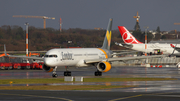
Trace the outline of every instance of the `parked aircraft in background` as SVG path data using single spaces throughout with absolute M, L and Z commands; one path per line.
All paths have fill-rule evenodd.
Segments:
M 122 38 L 124 42 L 125 43 L 114 43 L 117 45 L 132 49 L 133 50 L 144 52 L 146 52 L 150 54 L 154 54 L 155 52 L 155 54 L 160 53 L 168 55 L 180 55 L 179 51 L 180 52 L 179 50 L 178 52 L 178 47 L 180 47 L 180 44 L 174 44 L 176 45 L 171 44 L 163 43 L 165 44 L 159 43 L 148 43 L 147 46 L 147 51 L 145 48 L 145 43 L 143 43 L 137 40 L 124 26 L 118 26 L 118 28 L 122 37 Z

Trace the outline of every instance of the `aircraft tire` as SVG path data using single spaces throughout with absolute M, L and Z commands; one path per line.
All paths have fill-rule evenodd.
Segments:
M 64 74 L 64 76 L 71 76 L 71 72 L 69 71 L 65 71 Z
M 64 72 L 64 76 L 67 76 L 67 72 Z
M 52 74 L 52 78 L 53 76 L 54 78 L 58 76 L 57 74 Z
M 95 76 L 102 76 L 102 72 L 98 71 L 96 71 L 95 74 Z
M 71 72 L 69 70 L 67 73 L 67 76 L 71 76 Z

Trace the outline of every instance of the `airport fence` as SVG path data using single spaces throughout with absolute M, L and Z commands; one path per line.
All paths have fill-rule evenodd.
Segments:
M 174 65 L 174 66 L 178 63 L 180 62 L 180 58 L 172 57 L 165 57 L 163 58 L 151 58 L 136 60 L 131 60 L 123 62 L 121 61 L 117 62 L 113 62 L 113 65 L 116 66 L 130 66 L 139 65 L 143 64 L 148 63 L 151 65 Z

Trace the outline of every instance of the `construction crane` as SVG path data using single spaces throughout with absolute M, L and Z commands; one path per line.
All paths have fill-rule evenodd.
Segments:
M 99 28 L 95 27 L 94 29 L 98 30 L 102 30 L 104 28 Z
M 13 15 L 13 17 L 17 17 L 30 18 L 40 18 L 44 20 L 44 29 L 46 29 L 46 19 L 53 19 L 54 21 L 55 17 L 51 17 L 41 16 L 35 16 L 23 15 Z
M 177 29 L 176 31 L 175 29 L 175 33 L 177 36 L 177 40 L 178 38 Z M 180 25 L 180 23 L 174 23 L 174 25 Z
M 180 23 L 174 23 L 174 25 L 180 25 Z
M 138 13 L 137 11 L 137 15 L 132 17 L 136 18 L 136 21 L 139 22 L 140 16 L 139 17 Z
M 60 16 L 60 32 L 62 32 L 62 20 Z

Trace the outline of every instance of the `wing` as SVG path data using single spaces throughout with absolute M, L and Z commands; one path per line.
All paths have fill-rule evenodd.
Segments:
M 110 62 L 115 61 L 121 61 L 134 60 L 142 59 L 151 58 L 164 57 L 167 55 L 154 55 L 152 56 L 144 56 L 130 57 L 124 57 L 114 58 L 100 59 L 90 59 L 83 61 L 88 64 L 89 63 L 97 63 L 102 61 L 106 61 Z
M 37 60 L 43 60 L 43 58 L 41 57 L 33 57 L 25 56 L 21 56 L 17 55 L 19 56 L 15 55 L 11 55 L 7 54 L 6 49 L 6 45 L 4 43 L 4 52 L 5 56 L 9 57 L 22 58 L 32 59 Z
M 115 42 L 117 43 L 114 44 L 127 48 L 132 48 L 134 46 L 132 44 L 120 43 Z
M 117 51 L 113 51 L 113 54 L 111 55 L 116 55 L 127 54 L 139 52 L 140 51 L 129 51 L 125 52 Z
M 180 47 L 174 47 L 174 49 L 178 51 L 179 53 L 180 51 Z
M 43 58 L 41 57 L 32 57 L 34 56 L 31 57 L 23 56 L 11 55 L 7 55 L 7 57 L 11 57 L 20 58 L 24 58 L 37 60 L 42 60 L 43 62 Z
M 176 47 L 177 43 L 176 45 L 170 44 L 171 47 L 175 49 L 174 50 L 178 51 L 179 53 L 180 51 L 180 47 Z M 173 50 L 173 52 L 172 55 L 174 52 Z

